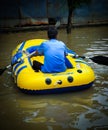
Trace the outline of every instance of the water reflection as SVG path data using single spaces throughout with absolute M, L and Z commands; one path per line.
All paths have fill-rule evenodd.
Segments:
M 91 111 L 92 101 L 88 99 L 76 97 L 71 97 L 71 95 L 63 95 L 65 94 L 61 95 L 66 97 L 64 98 L 73 98 L 68 100 L 70 101 L 65 100 L 54 100 L 51 95 L 50 97 L 48 97 L 52 99 L 40 99 L 38 102 L 29 100 L 20 100 L 16 102 L 19 103 L 19 107 L 21 107 L 24 113 L 22 114 L 26 115 L 23 120 L 24 122 L 31 123 L 44 123 L 48 126 L 59 126 L 64 129 L 65 128 L 70 129 L 76 127 L 77 129 L 80 120 L 80 116 L 83 115 L 89 111 Z M 71 99 L 72 103 L 70 102 Z M 25 110 L 26 108 L 26 112 Z
M 17 100 L 18 106 L 22 109 L 22 113 L 26 116 L 23 119 L 24 122 L 29 123 L 36 123 L 36 124 L 40 123 L 44 123 L 49 127 L 53 129 L 54 126 L 59 126 L 64 129 L 67 129 L 76 128 L 80 130 L 86 130 L 87 128 L 91 128 L 92 126 L 97 127 L 101 126 L 102 123 L 105 127 L 107 124 L 107 114 L 108 105 L 106 105 L 107 103 L 107 92 L 108 90 L 104 90 L 106 91 L 102 96 L 99 89 L 98 91 L 100 92 L 88 95 L 89 94 L 83 96 L 79 96 L 76 94 L 83 94 L 83 92 L 77 93 L 75 94 L 79 97 L 76 97 L 74 94 L 73 96 L 70 94 L 66 94 L 60 95 L 64 97 L 66 98 L 55 99 L 54 95 L 52 96 L 44 97 L 44 99 L 40 98 L 40 99 L 36 101 L 37 100 L 31 101 L 30 99 L 28 100 Z M 58 95 L 59 98 L 61 96 L 59 95 Z M 106 109 L 106 113 L 105 111 Z

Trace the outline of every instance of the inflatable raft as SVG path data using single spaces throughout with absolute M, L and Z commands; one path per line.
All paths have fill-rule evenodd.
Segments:
M 33 39 L 21 43 L 13 50 L 12 57 L 12 61 L 11 59 L 12 65 L 12 73 L 14 80 L 14 81 L 19 89 L 23 92 L 33 94 L 39 94 L 54 93 L 58 93 L 67 92 L 85 89 L 91 87 L 95 79 L 94 71 L 92 69 L 88 64 L 87 62 L 80 58 L 76 58 L 72 57 L 73 53 L 73 51 L 69 50 L 68 51 L 70 55 L 66 56 L 66 59 L 67 69 L 65 72 L 55 73 L 44 73 L 40 71 L 39 72 L 35 72 L 32 67 L 33 60 L 36 60 L 42 63 L 44 62 L 44 56 L 31 56 L 31 55 L 42 42 L 46 40 L 42 39 Z

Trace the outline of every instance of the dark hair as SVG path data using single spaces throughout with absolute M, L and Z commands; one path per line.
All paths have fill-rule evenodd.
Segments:
M 50 27 L 49 28 L 47 34 L 48 34 L 48 38 L 51 39 L 55 39 L 57 36 L 58 32 L 56 28 L 52 26 Z

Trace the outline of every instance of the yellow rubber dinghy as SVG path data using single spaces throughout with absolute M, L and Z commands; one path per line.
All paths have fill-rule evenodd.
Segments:
M 12 54 L 12 61 L 13 67 L 12 65 L 12 70 L 14 81 L 19 89 L 24 92 L 30 94 L 37 94 L 56 93 L 60 93 L 74 91 L 85 89 L 91 87 L 95 79 L 94 71 L 92 69 L 88 64 L 87 62 L 80 58 L 74 58 L 70 55 L 69 55 L 66 57 L 68 61 L 71 65 L 65 72 L 57 73 L 44 73 L 40 71 L 39 72 L 35 72 L 32 68 L 33 59 L 34 60 L 36 60 L 42 63 L 44 62 L 44 56 L 37 56 L 29 57 L 30 53 L 34 53 L 32 52 L 46 39 L 34 39 L 30 40 L 23 42 L 16 47 Z M 69 50 L 69 53 L 71 53 L 71 50 Z

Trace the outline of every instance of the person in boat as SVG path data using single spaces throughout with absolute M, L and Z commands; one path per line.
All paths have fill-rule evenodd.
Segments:
M 44 64 L 42 64 L 39 62 L 34 60 L 33 62 L 33 66 L 32 66 L 35 71 L 39 71 L 40 70 L 45 73 L 49 73 L 64 72 L 67 68 L 66 64 L 65 63 L 65 58 L 67 54 L 67 48 L 64 42 L 57 40 L 58 31 L 57 30 L 55 27 L 51 26 L 48 30 L 47 33 L 49 40 L 46 41 L 41 44 L 36 51 L 36 55 L 42 55 L 46 56 L 44 58 Z

